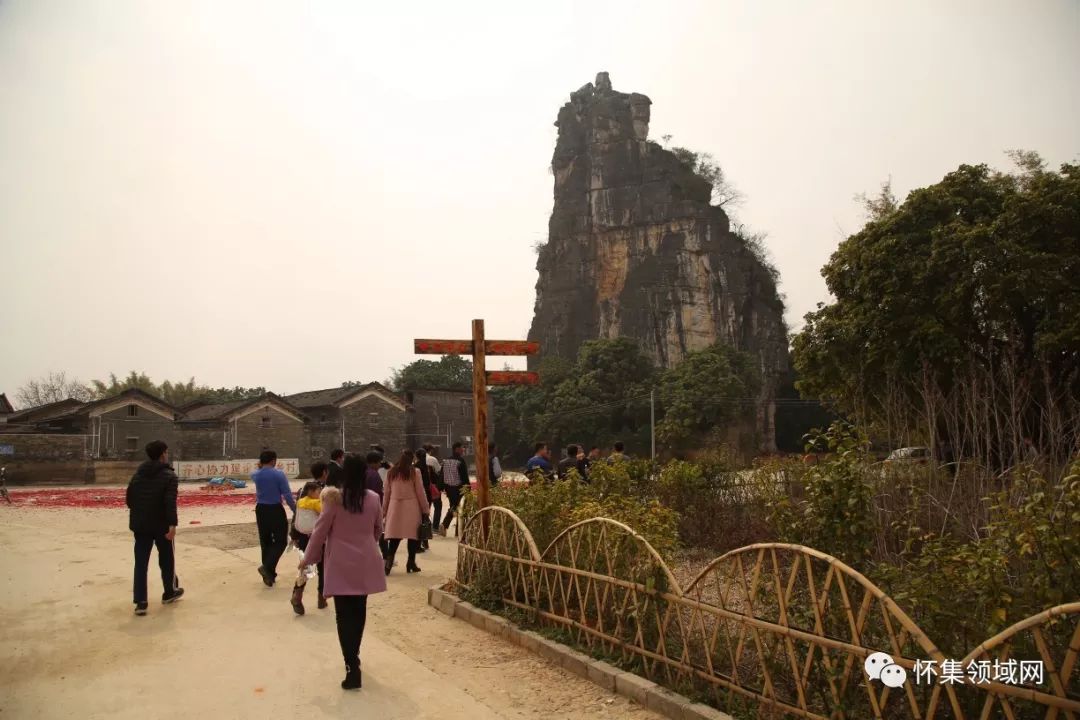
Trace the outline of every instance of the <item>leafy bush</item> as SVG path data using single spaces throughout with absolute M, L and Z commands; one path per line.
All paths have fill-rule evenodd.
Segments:
M 1069 474 L 1054 484 L 1026 468 L 1014 475 L 1012 487 L 989 497 L 991 520 L 976 539 L 964 540 L 953 536 L 928 533 L 912 539 L 897 564 L 877 563 L 868 572 L 943 649 L 960 655 L 985 638 L 1022 619 L 1059 604 L 1077 600 L 1080 591 L 1080 464 L 1074 464 Z
M 873 508 L 874 489 L 871 480 L 865 449 L 866 441 L 853 427 L 838 421 L 825 430 L 808 435 L 807 450 L 823 450 L 828 453 L 822 462 L 805 468 L 798 472 L 803 497 L 798 499 L 790 494 L 787 482 L 781 487 L 759 483 L 768 490 L 765 503 L 768 521 L 778 539 L 812 547 L 858 567 L 870 557 L 876 536 Z
M 664 506 L 656 498 L 643 498 L 630 490 L 641 482 L 631 474 L 632 463 L 620 463 L 615 465 L 597 464 L 589 484 L 581 483 L 574 473 L 571 479 L 552 482 L 540 482 L 525 486 L 500 486 L 493 491 L 493 502 L 514 511 L 530 530 L 541 553 L 562 532 L 574 524 L 595 517 L 605 517 L 624 523 L 647 539 L 661 555 L 669 555 L 678 545 L 678 514 L 674 509 Z
M 770 534 L 778 540 L 810 546 L 839 557 L 875 582 L 897 602 L 947 655 L 962 656 L 978 643 L 1015 622 L 1053 606 L 1080 598 L 1080 462 L 1055 483 L 1026 466 L 999 480 L 979 466 L 967 466 L 952 474 L 934 467 L 885 469 L 863 453 L 864 439 L 850 427 L 834 424 L 829 430 L 810 435 L 808 448 L 830 453 L 816 465 L 776 461 L 754 471 L 762 490 Z M 972 493 L 997 483 L 1001 489 L 981 497 Z M 785 482 L 767 482 L 763 473 L 785 477 Z
M 850 425 L 838 423 L 806 437 L 808 449 L 817 453 L 815 463 L 769 458 L 750 471 L 740 469 L 730 456 L 718 452 L 693 462 L 673 461 L 661 466 L 645 461 L 594 464 L 588 485 L 573 476 L 570 480 L 496 489 L 492 500 L 515 511 L 530 529 L 542 552 L 561 531 L 582 520 L 600 516 L 619 520 L 641 534 L 666 558 L 693 556 L 694 565 L 753 542 L 780 541 L 808 546 L 838 557 L 875 582 L 901 606 L 945 653 L 960 657 L 978 643 L 1013 623 L 1052 606 L 1080 598 L 1080 461 L 1059 479 L 1047 478 L 1027 466 L 1001 478 L 978 466 L 964 466 L 954 472 L 932 467 L 889 467 L 872 462 L 865 437 Z
M 661 504 L 679 510 L 679 536 L 684 545 L 691 548 L 706 548 L 716 554 L 757 542 L 769 539 L 771 535 L 764 510 L 764 495 L 756 485 L 767 480 L 739 470 L 730 455 L 718 452 L 693 462 L 673 461 L 664 466 L 657 475 L 654 491 Z

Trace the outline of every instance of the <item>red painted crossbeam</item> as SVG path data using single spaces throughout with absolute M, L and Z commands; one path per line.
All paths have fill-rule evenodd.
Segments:
M 537 372 L 515 371 L 490 371 L 486 373 L 486 383 L 493 386 L 500 385 L 535 385 L 539 383 L 539 376 Z
M 414 354 L 440 354 L 473 355 L 473 343 L 469 340 L 452 340 L 418 339 L 414 342 Z M 491 356 L 519 356 L 534 355 L 539 352 L 539 343 L 526 341 L 486 340 L 484 344 L 485 354 Z
M 446 340 L 424 339 L 416 339 L 414 342 L 414 350 L 415 354 L 441 354 L 472 355 L 473 351 L 473 344 L 471 340 Z
M 534 355 L 539 353 L 540 346 L 538 342 L 522 341 L 490 340 L 485 340 L 485 354 L 489 356 L 519 356 Z

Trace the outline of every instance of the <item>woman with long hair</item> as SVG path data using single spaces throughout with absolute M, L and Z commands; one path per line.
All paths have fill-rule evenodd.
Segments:
M 384 559 L 385 574 L 389 575 L 393 566 L 394 557 L 402 539 L 407 539 L 408 557 L 406 568 L 408 573 L 419 572 L 420 568 L 416 565 L 415 558 L 419 546 L 418 531 L 421 519 L 428 511 L 428 501 L 422 484 L 420 471 L 414 466 L 415 454 L 410 450 L 403 450 L 397 462 L 388 472 L 386 485 L 384 489 L 383 508 L 386 525 L 387 550 Z
M 321 494 L 322 511 L 312 532 L 300 568 L 323 561 L 326 572 L 324 594 L 334 600 L 338 638 L 346 668 L 346 676 L 341 685 L 343 689 L 359 689 L 361 685 L 359 650 L 366 622 L 368 595 L 387 590 L 385 576 L 379 573 L 382 565 L 378 542 L 382 529 L 382 516 L 378 495 L 366 488 L 366 464 L 363 458 L 348 456 L 344 462 L 342 488 L 327 486 Z

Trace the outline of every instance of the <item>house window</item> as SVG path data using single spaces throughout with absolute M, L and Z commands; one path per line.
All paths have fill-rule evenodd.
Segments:
M 323 412 L 320 416 L 320 422 L 327 422 L 327 415 Z
M 465 399 L 461 399 L 461 413 L 462 417 L 469 417 L 472 413 L 472 401 Z
M 127 417 L 137 417 L 138 406 L 132 404 L 127 406 Z
M 261 417 L 259 427 L 262 428 L 272 428 L 272 417 L 268 414 Z
M 125 450 L 128 452 L 137 452 L 139 439 L 138 437 L 126 437 L 126 445 Z

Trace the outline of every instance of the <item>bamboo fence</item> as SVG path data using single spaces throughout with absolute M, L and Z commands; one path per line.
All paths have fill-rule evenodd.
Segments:
M 564 630 L 576 643 L 663 684 L 726 708 L 750 708 L 761 718 L 967 720 L 1056 718 L 1080 720 L 1080 601 L 1058 606 L 1016 624 L 978 646 L 958 663 L 963 670 L 960 681 L 916 681 L 916 665 L 934 661 L 939 671 L 948 659 L 893 600 L 861 574 L 835 558 L 806 546 L 778 543 L 756 544 L 734 550 L 712 561 L 683 589 L 664 561 L 644 538 L 622 523 L 604 518 L 589 519 L 565 530 L 541 553 L 526 525 L 510 510 L 493 505 L 469 517 L 460 538 L 457 585 L 500 599 L 503 606 L 527 613 L 543 625 Z M 1044 682 L 1008 683 L 968 674 L 969 664 L 1022 658 L 1043 661 Z M 884 652 L 907 671 L 907 682 L 895 689 L 867 678 L 863 661 L 874 652 Z

